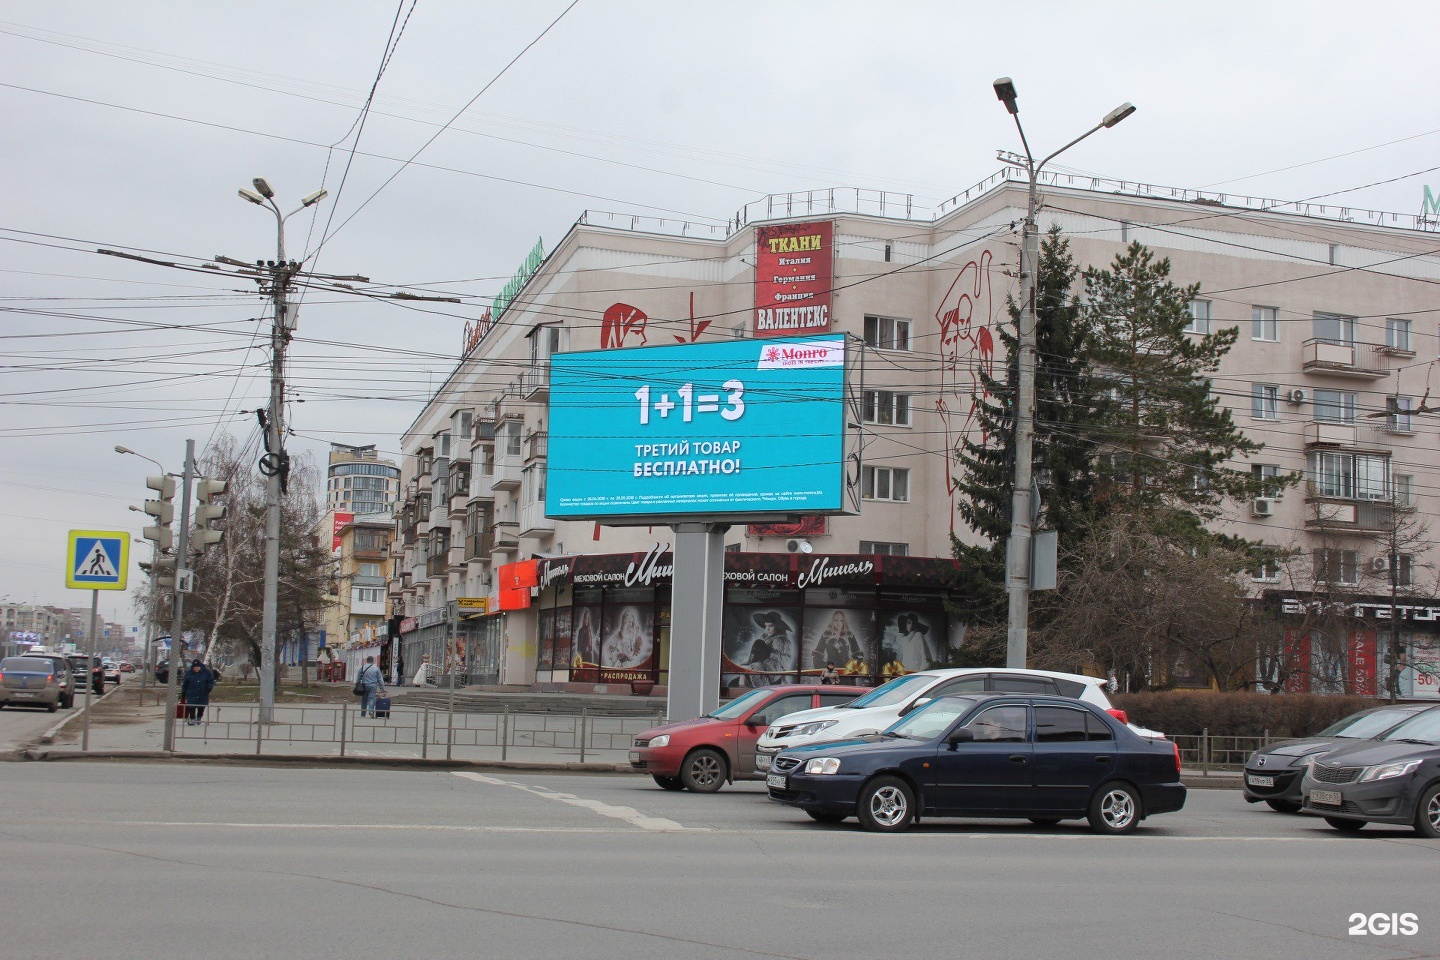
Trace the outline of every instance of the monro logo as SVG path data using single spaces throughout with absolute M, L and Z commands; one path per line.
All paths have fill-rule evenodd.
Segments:
M 1423 201 L 1422 216 L 1431 216 L 1440 217 L 1440 193 L 1432 193 L 1430 186 L 1426 185 L 1423 188 Z
M 757 367 L 762 370 L 804 367 L 829 367 L 844 366 L 844 346 L 841 340 L 819 342 L 767 345 L 761 349 Z

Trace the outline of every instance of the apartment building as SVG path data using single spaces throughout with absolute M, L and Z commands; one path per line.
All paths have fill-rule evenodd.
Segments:
M 560 352 L 821 332 L 851 337 L 865 457 L 852 478 L 862 493 L 858 514 L 731 526 L 726 535 L 725 677 L 731 686 L 809 676 L 838 656 L 851 672 L 882 676 L 944 661 L 965 638 L 944 609 L 953 536 L 975 540 L 957 511 L 957 442 L 978 432 L 971 410 L 982 370 L 1001 364 L 996 333 L 1017 290 L 1018 230 L 1027 205 L 1025 183 L 1008 168 L 928 212 L 903 195 L 852 190 L 772 196 L 744 207 L 724 226 L 586 212 L 546 256 L 538 246 L 490 311 L 464 334 L 455 368 L 402 438 L 401 491 L 388 601 L 400 624 L 407 673 L 424 654 L 477 682 L 556 688 L 667 680 L 671 533 L 664 527 L 613 527 L 544 516 L 550 357 Z M 1394 550 L 1396 525 L 1434 515 L 1436 447 L 1429 388 L 1440 348 L 1434 304 L 1440 266 L 1433 219 L 1062 175 L 1045 177 L 1040 228 L 1058 223 L 1079 266 L 1105 266 L 1133 240 L 1170 259 L 1175 283 L 1202 285 L 1192 309 L 1194 333 L 1238 326 L 1240 338 L 1213 383 L 1239 425 L 1266 449 L 1237 468 L 1263 475 L 1304 474 L 1301 486 L 1234 507 L 1217 528 L 1294 549 L 1299 560 L 1256 575 L 1254 593 L 1294 622 L 1293 655 L 1306 661 L 1305 687 L 1373 692 L 1390 624 L 1399 622 L 1407 650 L 1406 694 L 1434 697 L 1440 603 L 1434 583 L 1436 552 L 1423 537 Z M 1322 644 L 1313 609 L 1340 596 L 1347 612 L 1346 636 Z M 820 246 L 767 260 L 765 243 L 784 233 L 821 236 Z M 778 302 L 809 279 L 818 291 Z M 800 263 L 782 286 L 775 264 Z

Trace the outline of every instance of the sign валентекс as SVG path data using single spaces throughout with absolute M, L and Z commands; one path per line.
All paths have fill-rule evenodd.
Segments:
M 705 517 L 759 517 L 846 512 L 845 337 L 833 334 L 817 337 L 764 340 L 746 339 L 668 346 L 558 354 L 551 360 L 546 515 L 551 518 L 660 520 Z
M 833 221 L 769 225 L 757 227 L 754 337 L 773 337 L 824 333 L 830 331 L 830 310 L 833 281 Z

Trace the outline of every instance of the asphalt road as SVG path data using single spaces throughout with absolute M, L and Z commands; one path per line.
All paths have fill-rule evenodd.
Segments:
M 1249 807 L 1230 791 L 1192 791 L 1185 811 L 1148 820 L 1134 837 L 1098 837 L 1076 824 L 1043 829 L 1019 822 L 931 821 L 900 837 L 864 834 L 853 825 L 823 826 L 765 799 L 761 786 L 747 783 L 712 796 L 666 793 L 637 777 L 69 762 L 0 764 L 0 950 L 6 957 L 67 958 L 87 953 L 110 958 L 544 958 L 548 960 L 790 958 L 838 960 L 904 957 L 1065 958 L 1410 958 L 1435 955 L 1440 928 L 1440 844 L 1401 830 L 1371 828 L 1343 837 L 1320 821 Z M 1416 913 L 1418 935 L 1351 936 L 1346 928 L 1354 912 Z

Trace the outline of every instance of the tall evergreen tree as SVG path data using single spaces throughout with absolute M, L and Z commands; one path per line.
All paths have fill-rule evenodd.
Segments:
M 1062 540 L 1081 534 L 1088 525 L 1094 505 L 1094 425 L 1104 409 L 1103 384 L 1097 382 L 1088 359 L 1088 323 L 1072 293 L 1079 271 L 1058 226 L 1053 226 L 1041 243 L 1035 290 L 1037 359 L 1035 385 L 1036 407 L 1033 450 L 1035 475 L 1041 482 L 1042 524 L 1060 532 Z M 1006 362 L 1002 378 L 980 373 L 986 395 L 974 397 L 976 419 L 980 428 L 961 439 L 959 457 L 964 467 L 959 512 L 990 544 L 1002 546 L 1010 532 L 1014 463 L 1014 427 L 1011 408 L 1018 384 L 1018 340 L 1015 330 L 1005 326 L 998 332 Z M 1011 300 L 1009 314 L 1018 328 L 1020 306 Z

